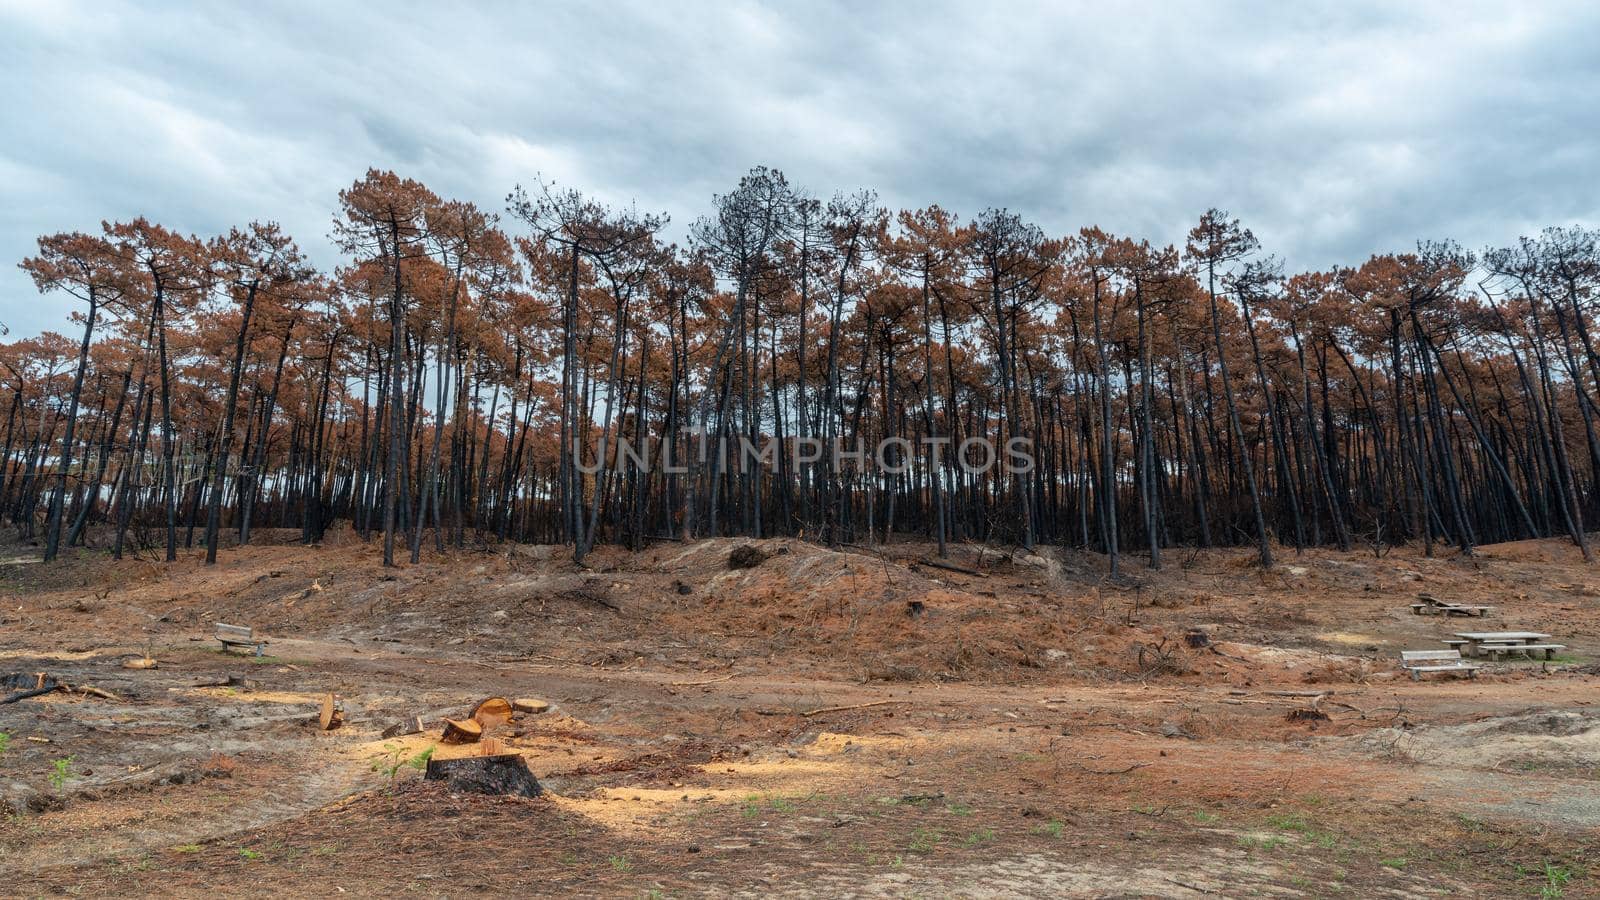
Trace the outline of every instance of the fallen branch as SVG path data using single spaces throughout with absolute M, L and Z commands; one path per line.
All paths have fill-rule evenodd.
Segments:
M 848 711 L 892 704 L 905 704 L 911 701 L 899 700 L 881 700 L 860 704 L 826 707 L 805 711 L 800 714 L 804 717 L 810 717 L 825 713 Z
M 1100 770 L 1090 769 L 1083 767 L 1078 767 L 1079 771 L 1089 774 L 1102 775 L 1117 775 L 1126 774 L 1130 772 L 1141 768 L 1148 767 L 1151 763 L 1137 763 L 1120 770 Z
M 54 692 L 59 689 L 59 685 L 52 683 L 47 686 L 11 694 L 0 699 L 0 705 L 8 704 L 17 702 L 21 700 Z
M 88 685 L 71 686 L 66 684 L 61 684 L 60 689 L 108 700 L 121 702 L 123 698 L 109 691 Z
M 1335 692 L 1329 691 L 1303 690 L 1273 690 L 1271 691 L 1264 691 L 1259 693 L 1267 696 L 1286 697 L 1302 697 L 1311 698 L 1327 696 Z
M 925 558 L 920 560 L 918 564 L 971 576 L 982 577 L 987 577 L 987 573 L 945 562 L 932 559 Z

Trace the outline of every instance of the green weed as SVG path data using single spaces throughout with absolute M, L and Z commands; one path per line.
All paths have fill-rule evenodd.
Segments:
M 52 772 L 46 777 L 54 790 L 59 793 L 62 791 L 66 782 L 75 777 L 72 771 L 74 756 L 69 756 L 52 761 Z
M 908 849 L 912 852 L 922 854 L 930 853 L 943 838 L 942 833 L 933 829 L 918 828 L 913 833 Z
M 992 828 L 984 828 L 967 835 L 962 841 L 962 846 L 970 848 L 982 843 L 986 843 L 994 839 L 995 833 Z

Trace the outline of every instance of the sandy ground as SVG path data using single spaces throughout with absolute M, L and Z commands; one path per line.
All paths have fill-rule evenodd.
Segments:
M 115 697 L 59 692 L 0 707 L 1 894 L 16 896 L 241 893 L 458 896 L 467 892 L 599 896 L 1600 896 L 1600 574 L 1558 541 L 1489 546 L 1471 558 L 1307 552 L 1263 573 L 1240 551 L 1172 552 L 1159 573 L 1128 559 L 1130 576 L 1110 583 L 1095 555 L 954 547 L 951 561 L 978 576 L 925 565 L 932 549 L 912 542 L 832 551 L 793 540 L 665 543 L 636 554 L 606 548 L 578 569 L 559 547 L 515 547 L 456 553 L 386 572 L 373 548 L 345 535 L 311 549 L 271 533 L 206 569 L 196 551 L 173 563 L 109 559 L 94 550 L 47 569 L 29 546 L 0 546 L 0 606 L 0 674 L 41 672 Z M 405 764 L 430 748 L 441 758 L 479 749 L 438 743 L 439 725 L 489 696 L 545 698 L 552 706 L 491 731 L 499 747 L 523 755 L 546 791 L 537 799 L 453 795 Z M 1400 649 L 1438 649 L 1451 631 L 1547 631 L 1568 648 L 1552 662 L 1487 663 L 1478 678 L 1433 677 L 1416 684 L 1395 671 Z M 272 640 L 261 659 L 223 653 L 209 635 L 218 620 L 252 625 Z M 1408 607 L 1417 593 L 1496 606 L 1484 620 L 1413 616 Z M 326 733 L 315 724 L 325 694 L 338 696 L 346 724 Z M 384 740 L 383 727 L 420 714 L 428 732 Z M 748 543 L 766 558 L 750 568 L 729 568 L 729 553 Z M 1196 628 L 1212 643 L 1192 649 L 1181 638 Z M 149 652 L 158 669 L 123 668 Z

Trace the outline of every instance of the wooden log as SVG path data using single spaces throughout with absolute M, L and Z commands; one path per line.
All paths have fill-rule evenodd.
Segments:
M 475 756 L 447 759 L 432 758 L 428 761 L 424 776 L 425 780 L 445 781 L 452 791 L 527 797 L 538 797 L 543 791 L 521 756 L 513 753 L 484 756 Z
M 925 558 L 920 560 L 918 564 L 953 572 L 979 577 L 987 577 L 987 573 L 953 564 L 932 559 Z

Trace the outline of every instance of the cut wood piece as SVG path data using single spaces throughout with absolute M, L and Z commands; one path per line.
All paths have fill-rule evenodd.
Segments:
M 494 727 L 511 721 L 513 710 L 511 702 L 501 697 L 491 697 L 480 702 L 472 711 L 469 717 L 485 729 Z
M 550 703 L 542 699 L 528 698 L 518 698 L 512 701 L 512 706 L 515 711 L 533 714 L 545 713 L 550 707 Z
M 335 697 L 331 692 L 324 696 L 321 704 L 319 716 L 319 725 L 321 730 L 326 731 L 332 730 L 342 724 L 342 714 L 338 707 Z
M 442 739 L 445 743 L 475 743 L 479 741 L 482 735 L 482 728 L 477 721 L 469 719 L 465 720 L 446 719 Z
M 391 724 L 381 732 L 380 737 L 386 739 L 404 735 L 420 733 L 426 729 L 422 716 L 415 716 L 409 719 Z
M 139 658 L 131 658 L 122 662 L 122 668 L 137 670 L 148 670 L 158 668 L 158 663 L 156 659 L 147 656 Z
M 501 754 L 486 756 L 473 756 L 448 759 L 433 758 L 428 761 L 424 776 L 425 780 L 445 781 L 452 791 L 527 797 L 537 797 L 543 791 L 521 756 L 516 754 Z

